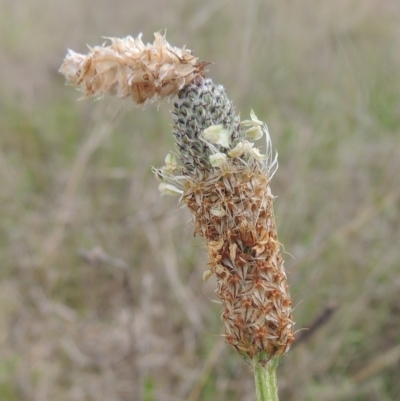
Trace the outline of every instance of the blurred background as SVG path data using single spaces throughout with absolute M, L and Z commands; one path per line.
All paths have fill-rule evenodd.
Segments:
M 194 237 L 189 214 L 177 204 L 177 198 L 161 198 L 150 167 L 163 165 L 165 156 L 173 147 L 169 102 L 138 109 L 128 100 L 77 101 L 81 94 L 66 85 L 58 71 L 68 47 L 86 53 L 88 45 L 101 45 L 107 36 L 136 36 L 142 31 L 144 43 L 153 42 L 153 32 L 167 30 L 167 41 L 176 46 L 187 45 L 200 59 L 213 62 L 208 76 L 225 87 L 242 119 L 248 118 L 251 108 L 269 127 L 274 147 L 278 150 L 280 167 L 272 182 L 278 231 L 285 250 L 286 267 L 294 301 L 294 317 L 299 338 L 277 370 L 281 400 L 400 400 L 400 249 L 400 149 L 400 3 L 396 0 L 347 0 L 329 1 L 261 0 L 151 0 L 21 1 L 2 0 L 0 18 L 0 399 L 4 401 L 200 401 L 255 400 L 252 370 L 223 340 L 214 280 L 201 281 L 208 260 L 200 240 Z

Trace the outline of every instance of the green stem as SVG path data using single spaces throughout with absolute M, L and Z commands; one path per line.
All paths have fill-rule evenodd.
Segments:
M 279 363 L 279 358 L 273 358 L 269 360 L 266 358 L 263 352 L 261 352 L 254 357 L 253 362 L 253 367 L 255 378 L 257 401 L 279 401 L 278 396 L 278 391 L 276 379 L 276 369 Z

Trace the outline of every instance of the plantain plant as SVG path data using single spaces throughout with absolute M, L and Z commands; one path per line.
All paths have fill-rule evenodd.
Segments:
M 216 279 L 216 293 L 222 304 L 221 317 L 225 331 L 225 340 L 253 367 L 258 401 L 277 401 L 276 367 L 294 340 L 291 300 L 278 239 L 273 209 L 274 198 L 269 187 L 277 166 L 277 156 L 273 154 L 267 126 L 251 112 L 250 119 L 241 121 L 223 87 L 215 84 L 205 76 L 205 68 L 209 63 L 200 61 L 187 49 L 170 46 L 161 33 L 156 33 L 154 43 L 145 45 L 140 37 L 110 38 L 111 44 L 91 48 L 89 54 L 83 55 L 69 51 L 60 70 L 67 82 L 80 88 L 86 97 L 102 97 L 107 94 L 123 98 L 130 96 L 136 104 L 144 104 L 167 97 L 175 99 L 172 113 L 175 151 L 167 154 L 164 167 L 154 169 L 155 176 L 160 180 L 159 189 L 162 194 L 179 195 L 181 203 L 186 205 L 193 217 L 195 234 L 201 235 L 208 252 L 208 263 L 203 275 L 205 280 L 214 275 Z M 262 154 L 253 142 L 262 138 L 266 138 L 266 154 Z

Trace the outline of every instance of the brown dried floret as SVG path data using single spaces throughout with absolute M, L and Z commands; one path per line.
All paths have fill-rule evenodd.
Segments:
M 226 339 L 245 359 L 252 358 L 258 353 L 264 351 L 271 357 L 284 355 L 294 340 L 291 301 L 276 231 L 273 209 L 273 197 L 269 188 L 269 180 L 266 172 L 255 165 L 243 168 L 232 164 L 229 168 L 230 182 L 234 182 L 234 191 L 228 190 L 226 181 L 219 179 L 217 185 L 212 176 L 215 172 L 203 175 L 199 181 L 187 181 L 182 199 L 194 216 L 197 233 L 203 237 L 208 247 L 209 266 L 215 271 L 217 283 L 216 293 L 223 305 L 221 316 L 225 327 Z M 228 216 L 214 216 L 208 212 L 218 194 L 217 201 L 225 210 L 229 210 L 228 202 L 237 205 Z M 194 187 L 203 194 L 201 200 L 190 188 Z M 253 182 L 250 190 L 248 184 L 249 177 Z M 212 194 L 213 202 L 207 201 Z
M 209 63 L 199 61 L 188 49 L 173 47 L 166 41 L 165 36 L 155 32 L 155 43 L 145 45 L 139 35 L 136 39 L 130 36 L 122 39 L 116 38 L 108 38 L 112 43 L 108 46 L 104 45 L 91 48 L 89 54 L 83 55 L 69 50 L 60 69 L 61 73 L 66 77 L 67 83 L 77 86 L 84 92 L 84 97 L 101 97 L 108 94 L 123 98 L 131 96 L 135 103 L 142 104 L 150 100 L 157 100 L 176 94 L 183 88 L 191 83 L 195 78 L 204 76 L 204 69 Z

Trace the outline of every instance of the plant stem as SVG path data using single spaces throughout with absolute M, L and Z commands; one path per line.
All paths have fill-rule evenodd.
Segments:
M 253 360 L 253 367 L 255 379 L 257 401 L 279 401 L 278 396 L 278 391 L 276 379 L 276 369 L 280 359 L 276 357 L 269 360 L 265 358 L 265 353 L 261 352 L 256 355 Z

